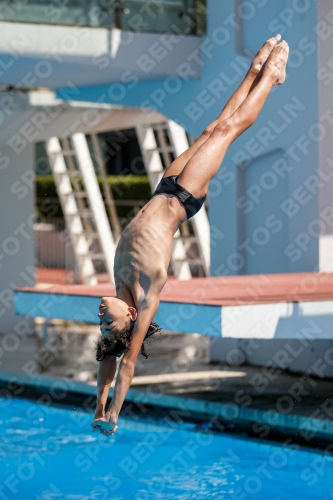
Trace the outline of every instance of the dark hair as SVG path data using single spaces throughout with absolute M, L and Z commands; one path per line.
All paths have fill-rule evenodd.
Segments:
M 132 339 L 132 335 L 135 323 L 135 321 L 129 320 L 129 321 L 125 328 L 121 331 L 116 331 L 114 335 L 115 340 L 119 340 L 128 347 L 129 347 Z M 161 329 L 156 323 L 152 322 L 151 323 L 148 328 L 147 332 L 144 339 L 145 340 L 161 330 Z
M 132 334 L 135 323 L 134 321 L 129 320 L 129 324 L 121 331 L 115 332 L 113 336 L 108 338 L 103 337 L 102 336 L 96 345 L 96 360 L 99 361 L 103 360 L 107 355 L 111 355 L 116 357 L 120 357 L 124 352 L 130 348 L 130 344 L 132 339 Z M 148 355 L 145 350 L 144 341 L 149 338 L 153 335 L 161 331 L 161 329 L 155 322 L 151 322 L 148 329 L 141 347 L 141 354 L 146 358 L 148 358 Z

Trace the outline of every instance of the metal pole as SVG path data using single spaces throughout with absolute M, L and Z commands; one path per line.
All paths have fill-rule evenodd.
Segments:
M 114 13 L 115 23 L 115 27 L 119 29 L 123 28 L 122 27 L 122 14 L 124 10 L 122 6 L 121 0 L 115 0 Z

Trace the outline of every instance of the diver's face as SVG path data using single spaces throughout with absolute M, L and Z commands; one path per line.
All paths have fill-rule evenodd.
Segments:
M 109 337 L 113 336 L 115 332 L 119 332 L 124 330 L 128 325 L 131 318 L 131 314 L 128 307 L 125 302 L 114 297 L 103 297 L 100 304 L 99 309 L 98 316 L 100 320 L 100 330 L 103 337 Z

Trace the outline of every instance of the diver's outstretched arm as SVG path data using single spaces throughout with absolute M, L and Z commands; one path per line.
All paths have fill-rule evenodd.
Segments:
M 117 358 L 112 356 L 107 356 L 103 360 L 99 362 L 99 366 L 97 380 L 97 400 L 95 413 L 94 420 L 105 416 L 105 409 L 107 401 L 110 388 L 116 372 L 117 364 Z

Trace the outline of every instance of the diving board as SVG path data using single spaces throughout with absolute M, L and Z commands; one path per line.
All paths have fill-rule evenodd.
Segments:
M 197 278 L 187 281 L 168 280 L 161 294 L 161 304 L 154 320 L 164 329 L 185 333 L 196 333 L 221 338 L 258 338 L 263 339 L 280 338 L 333 339 L 333 273 L 291 273 L 289 274 L 233 276 Z M 111 284 L 100 284 L 95 286 L 83 285 L 46 285 L 19 289 L 14 292 L 15 313 L 21 316 L 31 317 L 56 318 L 65 320 L 80 321 L 97 324 L 99 320 L 97 314 L 100 297 L 115 295 L 115 287 Z

